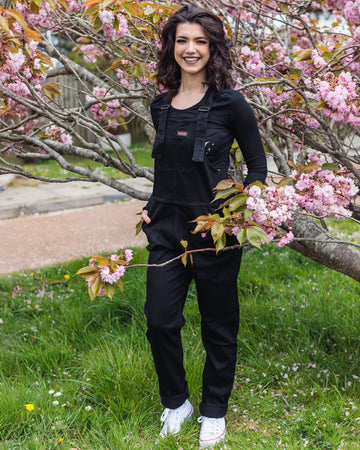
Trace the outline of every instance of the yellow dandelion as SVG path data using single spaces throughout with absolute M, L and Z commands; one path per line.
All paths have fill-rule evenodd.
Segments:
M 68 280 L 71 278 L 70 275 L 66 274 L 65 273 L 64 277 L 67 281 Z
M 29 403 L 25 405 L 26 410 L 31 411 L 33 411 L 35 408 L 33 404 Z
M 74 259 L 71 257 L 67 259 L 69 260 L 67 261 L 72 261 Z
M 59 445 L 60 444 L 62 443 L 64 439 L 63 438 L 59 438 L 58 441 Z

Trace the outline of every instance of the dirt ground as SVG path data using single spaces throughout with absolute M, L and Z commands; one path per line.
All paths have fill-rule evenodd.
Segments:
M 90 256 L 99 252 L 114 251 L 118 250 L 120 246 L 133 247 L 146 245 L 146 238 L 143 232 L 135 237 L 135 225 L 139 220 L 139 216 L 135 214 L 140 212 L 145 202 L 133 199 L 132 200 L 113 203 L 106 203 L 102 205 L 77 209 L 61 211 L 54 213 L 23 216 L 7 220 L 0 220 L 0 274 L 4 274 L 47 266 L 66 261 L 70 258 Z

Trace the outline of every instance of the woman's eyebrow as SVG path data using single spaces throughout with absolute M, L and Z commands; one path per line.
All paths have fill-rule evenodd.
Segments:
M 188 39 L 188 36 L 178 35 L 177 34 L 176 38 Z M 203 39 L 207 40 L 209 39 L 205 36 L 199 36 L 194 38 L 195 39 Z

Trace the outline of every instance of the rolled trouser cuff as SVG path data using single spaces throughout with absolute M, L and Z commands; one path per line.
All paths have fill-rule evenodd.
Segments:
M 207 404 L 201 403 L 199 407 L 200 413 L 203 416 L 213 418 L 219 418 L 224 417 L 226 413 L 228 408 L 228 404 Z
M 189 398 L 189 393 L 188 388 L 186 385 L 186 390 L 184 393 L 174 396 L 167 396 L 163 395 L 160 391 L 161 402 L 164 407 L 172 409 L 175 409 L 179 407 Z

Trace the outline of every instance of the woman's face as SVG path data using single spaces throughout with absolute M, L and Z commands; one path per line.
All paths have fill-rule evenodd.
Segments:
M 210 44 L 209 40 L 206 36 L 201 25 L 197 23 L 189 23 L 187 22 L 178 24 L 176 31 L 174 54 L 174 58 L 180 67 L 182 72 L 191 75 L 197 75 L 201 74 L 205 77 L 206 71 L 205 67 L 210 57 Z

